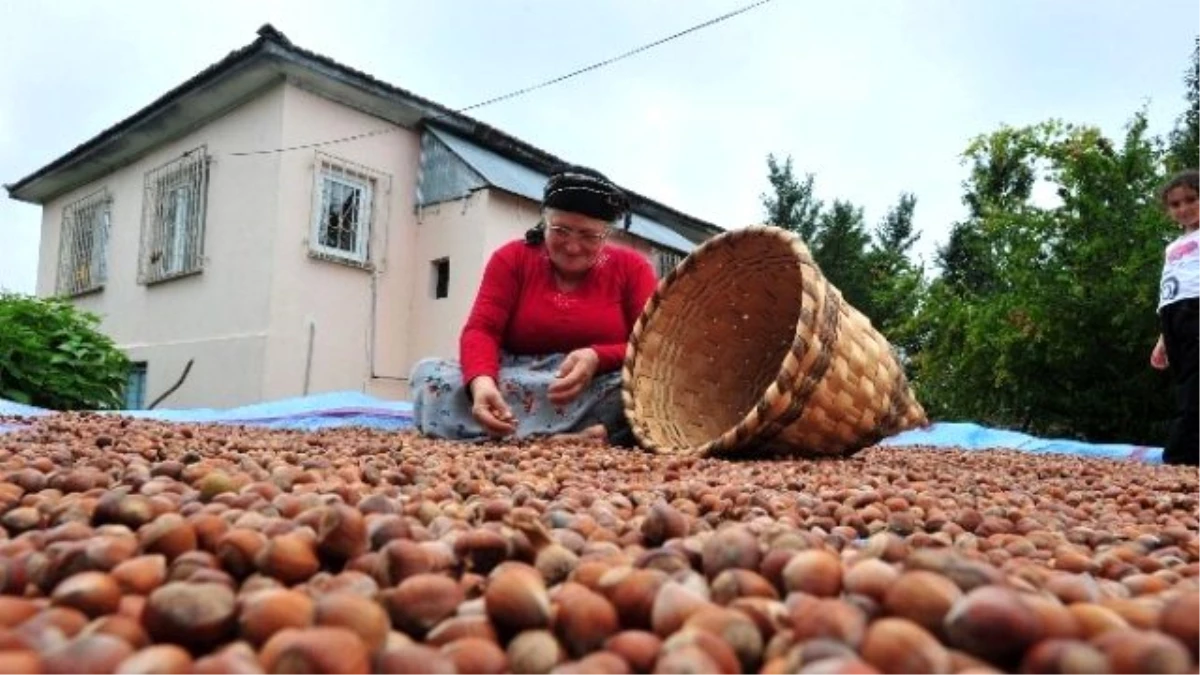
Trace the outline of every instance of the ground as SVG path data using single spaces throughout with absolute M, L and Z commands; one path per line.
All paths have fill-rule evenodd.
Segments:
M 0 438 L 0 672 L 941 672 L 1196 672 L 1200 602 L 1197 473 L 1195 469 L 1011 452 L 966 452 L 912 448 L 871 448 L 848 460 L 735 460 L 659 455 L 582 443 L 471 446 L 422 439 L 412 434 L 345 428 L 309 433 L 222 426 L 172 425 L 87 414 L 65 414 L 32 421 Z

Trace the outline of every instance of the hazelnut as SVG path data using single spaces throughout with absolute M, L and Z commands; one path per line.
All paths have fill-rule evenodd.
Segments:
M 537 570 L 522 563 L 508 563 L 495 569 L 489 579 L 483 596 L 487 615 L 495 627 L 503 634 L 515 634 L 524 630 L 548 627 L 550 622 L 551 605 L 545 584 Z
M 171 644 L 159 644 L 145 647 L 127 657 L 116 666 L 115 673 L 133 675 L 149 675 L 159 673 L 166 674 L 185 675 L 191 672 L 193 663 L 190 654 L 181 647 Z
M 910 619 L 935 635 L 940 634 L 945 616 L 951 608 L 963 595 L 958 586 L 942 575 L 923 570 L 912 570 L 901 574 L 894 582 L 883 598 L 883 608 L 891 615 Z
M 619 618 L 616 610 L 606 598 L 581 585 L 568 582 L 555 597 L 553 623 L 554 633 L 562 642 L 570 656 L 578 658 L 601 647 L 605 641 L 620 629 Z
M 162 642 L 171 642 L 202 651 L 219 644 L 231 636 L 236 627 L 235 600 L 234 594 L 228 587 L 218 584 L 179 582 L 171 582 L 157 589 L 147 598 L 142 620 L 143 626 L 154 640 Z
M 51 597 L 53 604 L 77 609 L 90 617 L 95 617 L 116 612 L 121 598 L 121 590 L 117 582 L 111 575 L 100 572 L 81 572 L 67 578 L 56 586 Z
M 297 591 L 284 589 L 263 589 L 244 595 L 240 603 L 238 622 L 240 636 L 256 646 L 263 645 L 277 632 L 286 628 L 303 628 L 312 625 L 314 614 L 314 603 L 309 597 Z
M 430 629 L 446 618 L 452 616 L 464 598 L 462 590 L 454 579 L 440 574 L 422 573 L 407 578 L 396 587 L 379 592 L 379 601 L 387 612 L 394 627 L 417 639 L 422 639 Z
M 465 637 L 449 643 L 441 647 L 441 653 L 452 661 L 458 673 L 476 673 L 483 675 L 499 674 L 509 671 L 508 655 L 496 643 L 481 638 Z
M 633 630 L 624 630 L 610 637 L 604 643 L 603 648 L 622 657 L 631 667 L 636 672 L 643 673 L 648 672 L 652 669 L 662 647 L 662 640 L 655 634 L 647 631 Z
M 886 672 L 939 673 L 950 673 L 950 657 L 946 650 L 930 632 L 911 620 L 891 617 L 877 620 L 868 627 L 861 646 L 862 657 L 868 662 Z
M 415 643 L 386 649 L 376 658 L 376 672 L 398 674 L 418 674 L 423 673 L 452 675 L 458 672 L 471 672 L 457 670 L 454 660 L 433 647 Z
M 835 597 L 841 592 L 843 571 L 840 558 L 833 552 L 817 549 L 810 549 L 795 552 L 781 572 L 784 588 L 789 592 L 801 592 L 817 596 Z
M 376 653 L 384 647 L 390 628 L 390 620 L 384 609 L 376 602 L 361 595 L 346 591 L 338 591 L 320 596 L 316 601 L 314 623 L 319 626 L 338 626 L 352 630 L 358 635 L 371 653 Z
M 566 660 L 567 654 L 553 634 L 545 630 L 529 630 L 518 634 L 508 643 L 507 656 L 512 673 L 549 673 L 553 668 Z
M 945 617 L 943 627 L 950 645 L 995 663 L 1004 663 L 1020 657 L 1028 647 L 1041 638 L 1041 627 L 1037 615 L 1022 599 L 1016 591 L 1001 586 L 983 586 L 974 589 L 956 601 Z
M 321 626 L 301 629 L 287 628 L 275 633 L 262 648 L 260 658 L 264 669 L 269 672 L 319 673 L 366 673 L 372 669 L 367 649 L 356 633 L 346 628 Z

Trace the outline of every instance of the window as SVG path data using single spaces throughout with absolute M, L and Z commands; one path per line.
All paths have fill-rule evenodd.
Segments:
M 124 395 L 124 410 L 141 410 L 145 405 L 145 395 L 147 368 L 147 362 L 135 362 L 131 366 L 127 379 Z
M 448 297 L 448 290 L 450 270 L 450 265 L 449 258 L 441 258 L 431 262 L 431 284 L 434 299 L 440 299 Z
M 318 156 L 314 197 L 314 211 L 309 249 L 318 256 L 365 265 L 368 261 L 368 243 L 370 238 L 372 211 L 376 180 L 365 172 L 351 169 L 345 164 L 323 156 Z
M 145 181 L 145 195 L 142 226 L 142 246 L 139 264 L 139 283 L 152 283 L 201 271 L 205 220 L 209 159 L 202 147 L 187 153 L 182 157 L 147 173 Z
M 72 296 L 102 288 L 107 279 L 107 249 L 111 223 L 111 196 L 103 190 L 86 196 L 64 207 L 60 233 L 59 264 L 57 282 L 57 293 Z
M 656 270 L 660 279 L 666 276 L 683 260 L 683 255 L 672 251 L 658 250 L 656 253 Z

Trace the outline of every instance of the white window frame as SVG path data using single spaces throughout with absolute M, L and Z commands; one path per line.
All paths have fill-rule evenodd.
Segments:
M 309 233 L 309 250 L 315 257 L 362 266 L 368 266 L 371 249 L 370 242 L 374 230 L 375 200 L 378 189 L 378 180 L 374 174 L 349 162 L 317 152 L 314 169 L 312 211 Z M 333 189 L 339 187 L 359 191 L 360 196 L 354 214 L 355 223 L 353 249 L 347 249 L 323 243 L 322 235 L 326 233 L 328 225 L 325 218 L 328 208 L 327 200 Z
M 107 254 L 111 228 L 111 215 L 112 197 L 105 188 L 86 195 L 64 206 L 61 219 L 56 290 L 58 294 L 71 297 L 103 289 L 107 279 Z M 90 239 L 90 245 L 84 244 L 85 236 Z
M 205 147 L 201 146 L 146 173 L 144 187 L 144 197 L 138 283 L 151 284 L 201 272 L 204 264 L 204 243 L 206 227 L 209 158 Z

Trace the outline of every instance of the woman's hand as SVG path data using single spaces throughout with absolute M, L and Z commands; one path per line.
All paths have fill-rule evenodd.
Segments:
M 558 405 L 568 404 L 589 386 L 597 370 L 599 359 L 597 352 L 591 348 L 584 348 L 568 353 L 559 369 L 555 379 L 548 388 L 548 397 L 551 403 Z
M 488 376 L 481 376 L 474 379 L 470 385 L 473 400 L 472 415 L 486 430 L 496 436 L 503 437 L 513 433 L 516 428 L 516 419 L 507 405 L 494 379 Z
M 1153 367 L 1159 370 L 1164 370 L 1169 367 L 1167 354 L 1162 336 L 1160 335 L 1152 351 L 1150 362 Z

